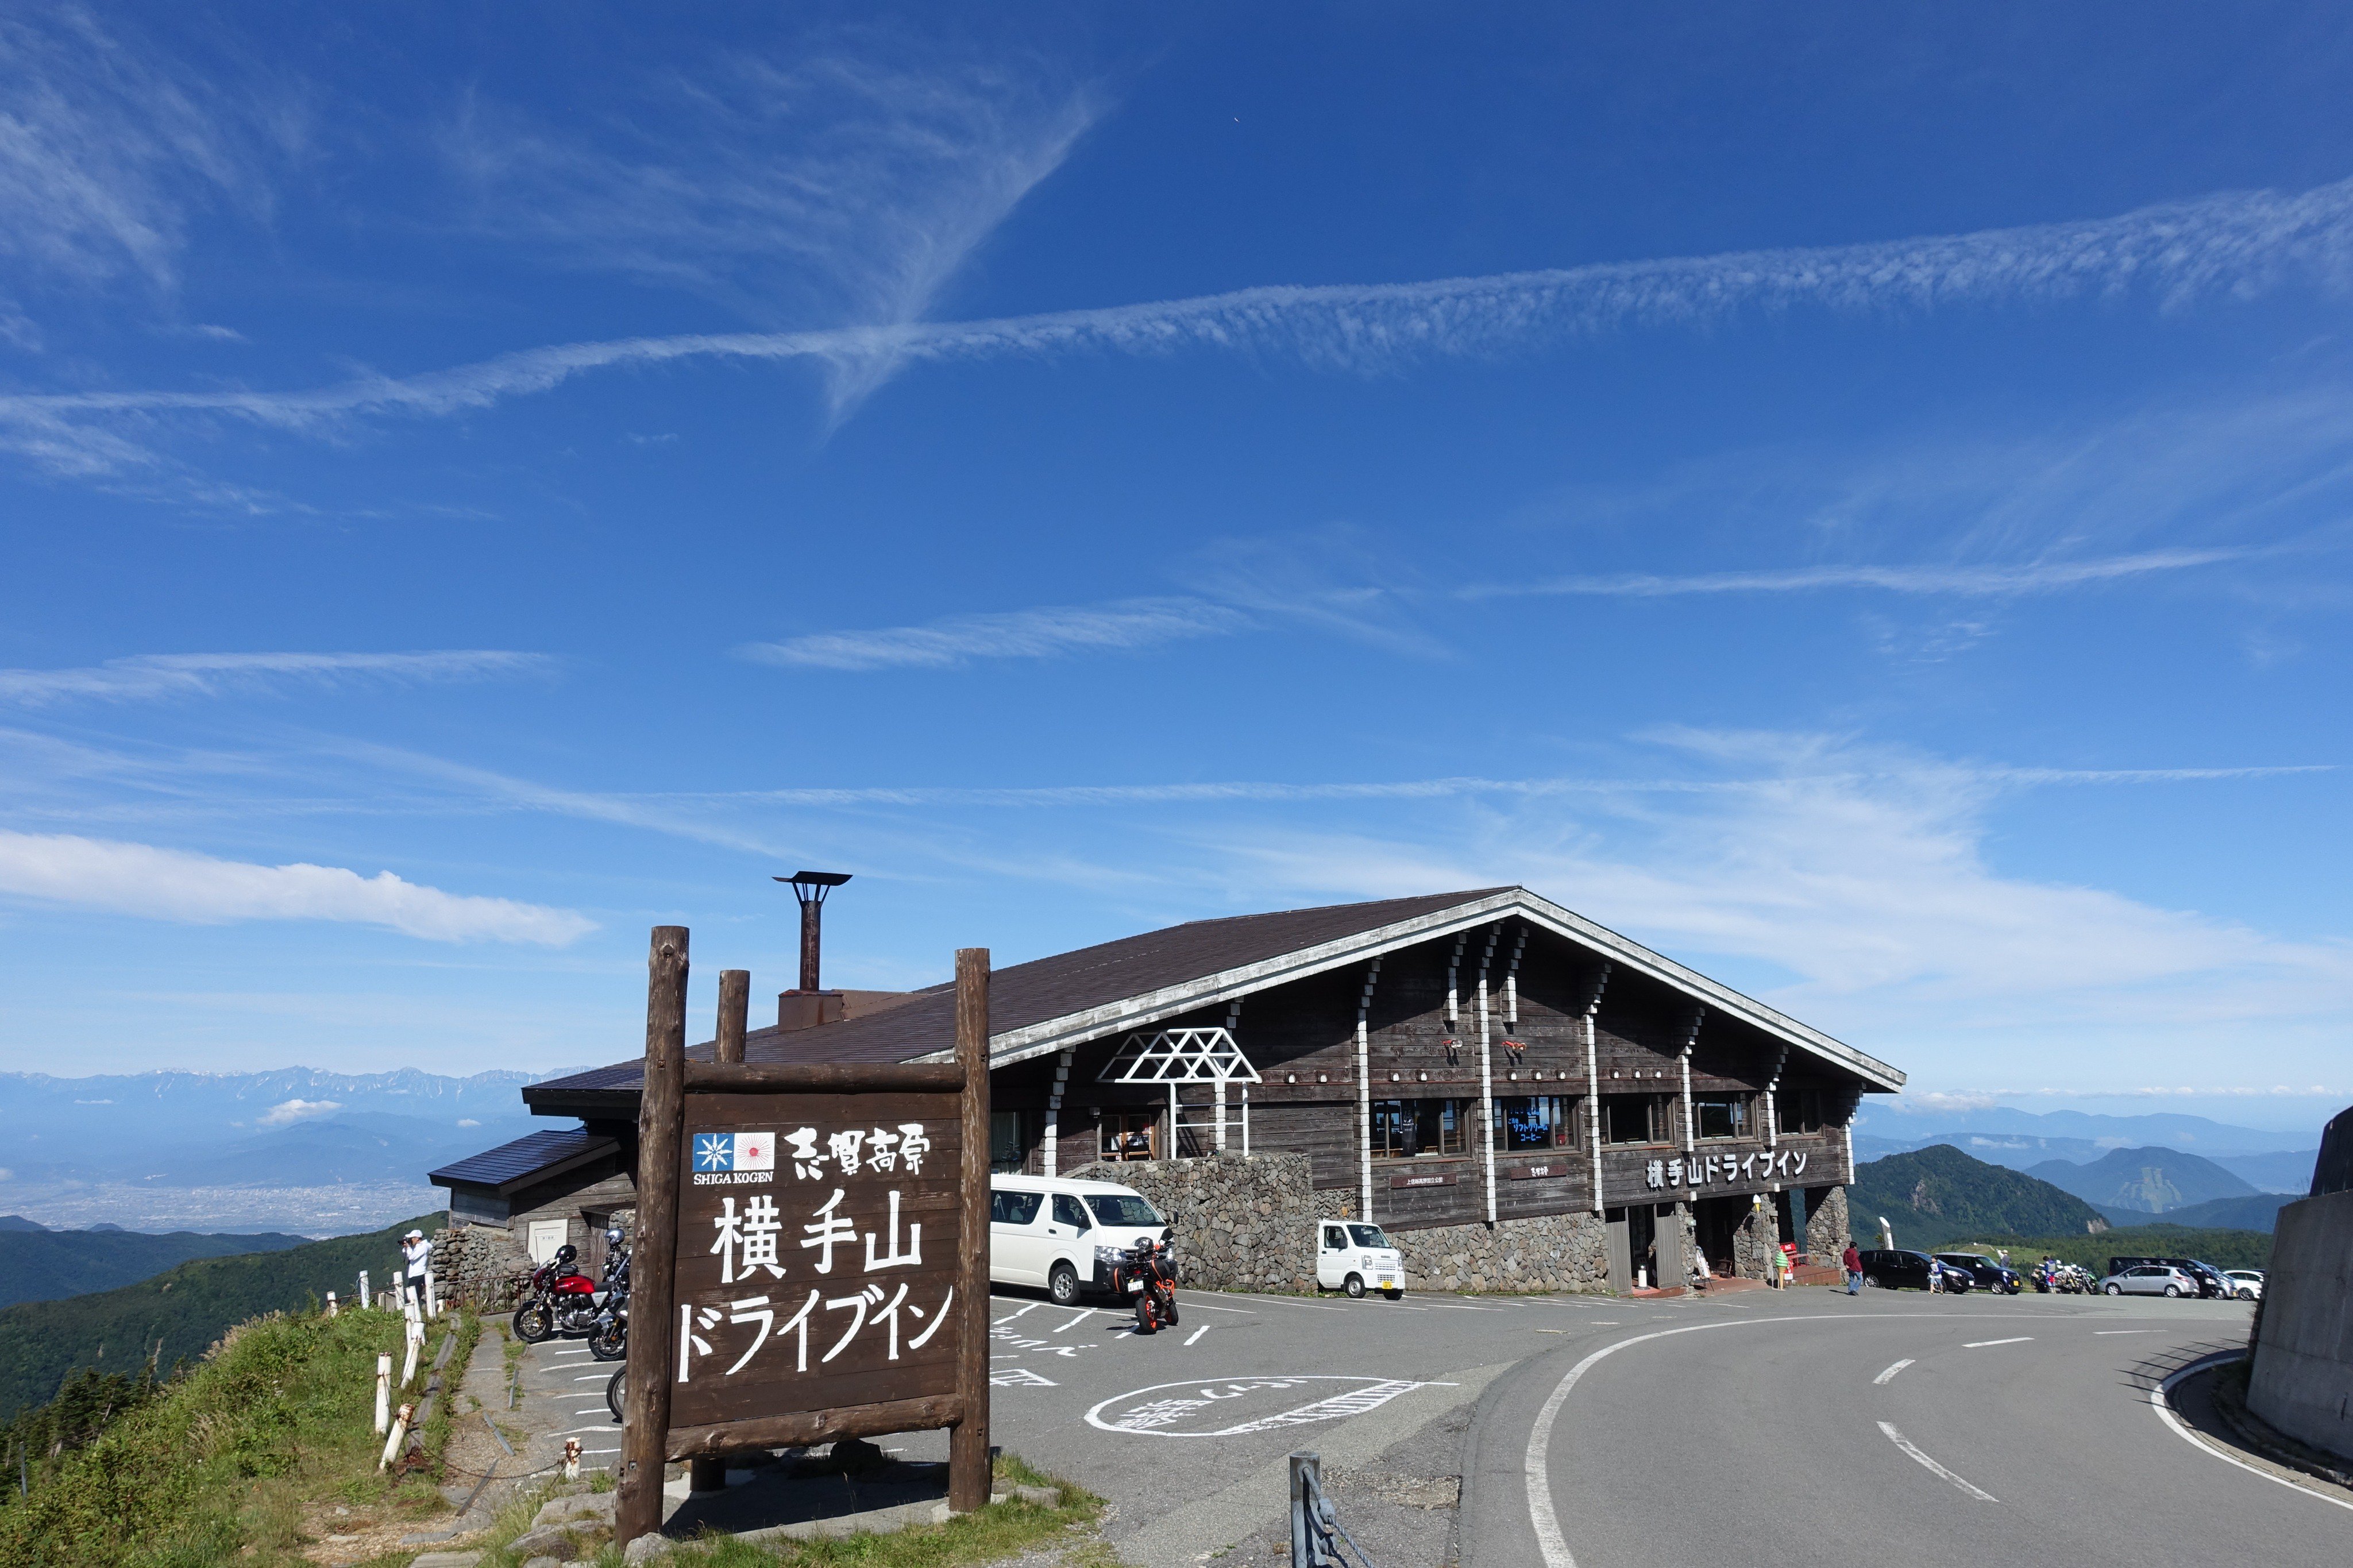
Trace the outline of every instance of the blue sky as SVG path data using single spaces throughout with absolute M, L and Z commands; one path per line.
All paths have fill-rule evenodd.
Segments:
M 959 943 L 1017 960 L 1188 918 L 1518 880 L 1905 1067 L 1925 1096 L 2313 1126 L 2351 1097 L 2346 655 L 2353 457 L 2353 21 L 2331 6 L 1682 8 L 1637 15 L 1386 5 L 666 13 L 566 5 L 357 11 L 6 5 L 0 28 L 0 1069 L 536 1068 L 624 1056 L 640 1026 L 646 927 L 691 925 L 702 1015 L 721 966 L 786 984 L 792 921 L 770 874 L 813 865 L 857 873 L 832 908 L 828 979 L 888 988 L 940 979 Z

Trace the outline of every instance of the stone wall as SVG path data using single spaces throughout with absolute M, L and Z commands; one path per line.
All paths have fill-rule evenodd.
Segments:
M 516 1302 L 521 1277 L 528 1275 L 533 1265 L 515 1235 L 501 1226 L 456 1224 L 434 1237 L 431 1263 L 437 1294 L 443 1302 L 464 1302 L 485 1313 L 511 1310 Z
M 1308 1160 L 1293 1154 L 1089 1165 L 1071 1173 L 1071 1177 L 1131 1185 L 1161 1210 L 1180 1215 L 1174 1248 L 1181 1281 L 1198 1289 L 1307 1292 L 1314 1289 L 1314 1224 L 1319 1218 L 1354 1218 L 1355 1194 L 1340 1190 L 1318 1192 L 1310 1187 Z M 1480 1224 L 1389 1232 L 1414 1289 L 1495 1292 L 1608 1289 L 1607 1237 L 1602 1221 L 1588 1213 L 1503 1221 L 1493 1231 Z
M 1501 1293 L 1567 1290 L 1607 1293 L 1609 1289 L 1606 1226 L 1590 1212 L 1504 1220 L 1493 1230 L 1479 1223 L 1388 1233 L 1403 1256 L 1410 1288 Z
M 1181 1283 L 1196 1289 L 1302 1292 L 1313 1290 L 1314 1223 L 1322 1213 L 1304 1155 L 1256 1155 L 1247 1160 L 1233 1156 L 1185 1161 L 1092 1163 L 1068 1173 L 1069 1179 L 1106 1182 L 1129 1186 L 1147 1198 L 1164 1215 L 1175 1212 L 1179 1217 L 1172 1249 Z
M 1768 1280 L 1774 1277 L 1774 1258 L 1779 1247 L 1778 1223 L 1771 1207 L 1754 1205 L 1734 1234 L 1733 1258 L 1735 1275 L 1738 1278 Z
M 1836 1265 L 1852 1238 L 1847 1189 L 1842 1186 L 1807 1189 L 1810 1212 L 1801 1250 L 1830 1265 Z

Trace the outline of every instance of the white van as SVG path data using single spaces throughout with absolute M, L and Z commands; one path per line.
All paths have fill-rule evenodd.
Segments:
M 1405 1276 L 1400 1254 L 1377 1225 L 1326 1220 L 1319 1223 L 1316 1278 L 1319 1288 L 1343 1290 L 1351 1298 L 1363 1298 L 1368 1288 L 1380 1289 L 1390 1300 L 1402 1297 Z
M 1165 1218 L 1136 1191 L 1117 1184 L 1011 1174 L 991 1176 L 990 1277 L 992 1283 L 1045 1288 L 1058 1305 L 1075 1305 L 1085 1289 L 1110 1291 L 1112 1261 L 1144 1239 L 1165 1241 L 1173 1237 L 1174 1215 Z

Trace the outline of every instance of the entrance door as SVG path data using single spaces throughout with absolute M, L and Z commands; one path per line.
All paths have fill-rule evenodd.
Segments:
M 1654 1255 L 1657 1271 L 1652 1283 L 1662 1288 L 1677 1288 L 1685 1285 L 1691 1266 L 1687 1258 L 1686 1228 L 1683 1205 L 1680 1203 L 1656 1205 L 1654 1211 Z
M 1612 1291 L 1622 1295 L 1633 1287 L 1633 1265 L 1627 1209 L 1612 1208 L 1605 1211 L 1609 1284 Z

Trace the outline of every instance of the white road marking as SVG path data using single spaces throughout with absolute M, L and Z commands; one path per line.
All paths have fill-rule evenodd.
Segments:
M 1186 1310 L 1205 1310 L 1238 1313 L 1244 1315 L 1252 1315 L 1248 1309 L 1237 1309 L 1214 1305 L 1189 1296 L 1180 1296 L 1179 1300 L 1181 1308 Z
M 577 1410 L 573 1413 L 576 1415 L 586 1414 L 592 1415 L 602 1414 L 609 1415 L 609 1407 L 601 1406 Z
M 1994 1502 L 1998 1500 L 1954 1473 L 1932 1458 L 1912 1443 L 1892 1424 L 1883 1421 L 1877 1424 L 1880 1429 L 1902 1451 L 1936 1475 L 1948 1481 L 1968 1495 L 1981 1501 Z
M 2268 1480 L 2338 1507 L 2353 1510 L 2353 1503 L 2332 1497 L 2248 1464 L 2198 1436 L 2179 1416 L 2168 1403 L 2172 1388 L 2189 1376 L 2211 1366 L 2243 1357 L 2243 1351 L 2228 1351 L 2203 1357 L 2180 1368 L 2150 1391 L 2149 1401 L 2162 1418 L 2178 1435 L 2200 1451 Z
M 1965 1342 L 1963 1348 L 1985 1348 L 2020 1342 L 2030 1342 L 2034 1336 L 2020 1336 L 2016 1337 L 1980 1342 Z
M 1895 1362 L 1873 1378 L 1873 1385 L 1883 1386 L 1890 1383 L 1902 1370 L 1915 1363 L 1915 1358 L 1905 1358 Z
M 617 1454 L 621 1452 L 618 1447 L 608 1448 L 583 1449 L 584 1454 L 591 1456 L 611 1454 Z
M 584 1356 L 591 1353 L 586 1348 L 574 1350 L 567 1350 L 546 1352 L 554 1356 Z
M 1084 1415 L 1088 1424 L 1107 1432 L 1176 1438 L 1229 1437 L 1290 1426 L 1355 1417 L 1377 1408 L 1398 1395 L 1423 1387 L 1453 1387 L 1454 1384 L 1310 1373 L 1299 1376 L 1252 1377 L 1204 1385 L 1195 1381 L 1152 1385 L 1100 1402 Z M 1357 1385 L 1350 1389 L 1262 1417 L 1233 1423 L 1212 1430 L 1176 1431 L 1169 1429 L 1181 1420 L 1209 1418 L 1200 1415 L 1225 1401 L 1246 1398 L 1253 1393 L 1285 1393 L 1304 1384 L 1334 1382 Z M 1173 1396 L 1142 1405 L 1131 1404 L 1163 1389 L 1194 1389 L 1198 1397 Z M 1106 1420 L 1102 1413 L 1114 1405 L 1132 1405 L 1123 1419 Z
M 1342 1312 L 1348 1309 L 1246 1293 L 1242 1293 L 1244 1299 L 1257 1300 L 1305 1310 L 1324 1310 L 1329 1312 Z
M 574 1381 L 582 1381 L 608 1380 L 612 1374 L 600 1372 L 577 1377 Z
M 1059 1334 L 1085 1321 L 1094 1313 L 1092 1308 L 1081 1310 L 1062 1324 L 1050 1331 Z
M 575 1428 L 554 1434 L 553 1436 L 570 1436 L 581 1433 L 596 1432 L 610 1433 L 615 1423 L 609 1420 L 596 1426 Z
M 1185 1344 L 1188 1347 L 1195 1343 L 1208 1331 L 1208 1325 L 1202 1325 L 1195 1330 L 1191 1335 L 1186 1340 Z
M 1522 1471 L 1531 1525 L 1548 1568 L 1577 1568 L 1577 1561 L 1565 1542 L 1551 1496 L 1547 1470 L 1550 1436 L 1559 1413 L 1577 1382 L 1593 1365 L 1621 1350 L 1659 1338 L 1725 1328 L 1752 1326 L 1748 1320 L 1695 1324 L 1652 1331 L 1615 1342 L 1587 1355 L 1566 1373 L 1540 1410 L 1533 1425 Z M 1852 1321 L 1847 1312 L 1759 1318 L 1752 1321 L 1761 1323 Z M 1889 1318 L 1944 1318 L 1947 1314 L 1932 1311 L 1880 1314 Z
M 1499 1310 L 1494 1308 L 1473 1306 L 1459 1304 L 1436 1303 L 1437 1310 L 1451 1310 L 1479 1311 L 1492 1311 Z
M 2167 1331 L 2156 1330 L 2152 1329 L 2137 1331 L 2094 1331 L 2094 1334 L 2099 1336 L 2111 1335 L 2141 1334 L 2162 1332 Z
M 1011 1321 L 1035 1310 L 1040 1303 L 1030 1302 L 1004 1316 L 991 1320 L 995 1323 L 1001 1324 Z

